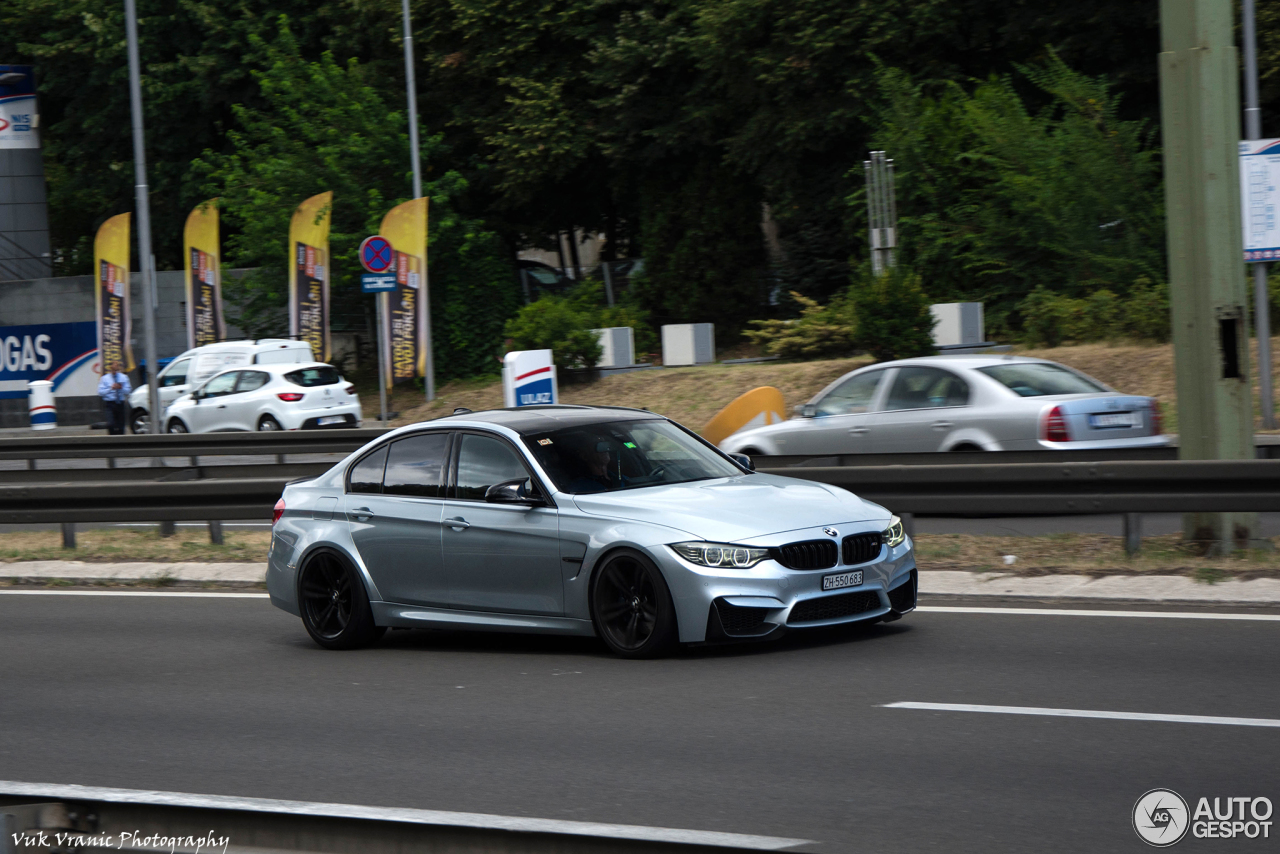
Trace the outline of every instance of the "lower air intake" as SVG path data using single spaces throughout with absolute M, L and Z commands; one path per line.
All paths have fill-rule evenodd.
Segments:
M 918 577 L 917 570 L 913 569 L 910 573 L 907 581 L 887 592 L 891 607 L 895 612 L 902 613 L 915 608 L 917 600 Z
M 762 635 L 774 629 L 775 625 L 766 623 L 764 618 L 768 609 L 760 608 L 735 606 L 721 600 L 716 600 L 714 604 L 722 627 L 726 635 L 733 637 L 745 637 Z
M 788 625 L 834 620 L 878 609 L 881 603 L 878 594 L 873 591 L 860 591 L 851 593 L 815 598 L 802 601 L 793 606 L 787 621 Z

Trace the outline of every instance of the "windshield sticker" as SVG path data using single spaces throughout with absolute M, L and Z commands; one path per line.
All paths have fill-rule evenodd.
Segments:
M 548 446 L 553 444 L 552 440 L 548 438 L 538 440 L 538 444 L 542 446 Z

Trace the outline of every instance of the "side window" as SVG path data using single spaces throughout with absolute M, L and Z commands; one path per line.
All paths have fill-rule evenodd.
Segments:
M 434 432 L 408 437 L 394 442 L 390 448 L 383 480 L 383 493 L 423 497 L 440 497 L 443 472 L 449 433 Z
M 968 404 L 969 390 L 965 382 L 950 372 L 930 367 L 903 367 L 898 371 L 886 406 L 886 410 L 904 410 L 956 406 L 962 406 Z
M 187 382 L 188 370 L 190 366 L 190 359 L 183 359 L 173 364 L 161 379 L 161 387 L 168 387 L 182 385 Z
M 241 371 L 239 380 L 236 386 L 236 392 L 239 393 L 257 390 L 266 384 L 270 378 L 267 373 L 259 371 Z
M 218 375 L 205 384 L 204 389 L 204 395 L 210 397 L 227 395 L 233 393 L 236 382 L 241 372 L 234 371 Z
M 868 411 L 879 385 L 885 373 L 882 369 L 854 376 L 832 390 L 818 402 L 816 414 L 820 416 L 863 413 Z
M 487 489 L 494 484 L 530 476 L 521 460 L 507 444 L 499 439 L 473 434 L 463 434 L 458 461 L 457 486 L 457 497 L 462 499 L 483 500 Z
M 348 478 L 348 493 L 380 493 L 382 489 L 383 474 L 388 454 L 386 445 L 377 450 L 358 461 L 350 470 Z

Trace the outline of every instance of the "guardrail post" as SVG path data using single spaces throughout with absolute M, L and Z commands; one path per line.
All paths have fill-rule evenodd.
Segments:
M 36 470 L 36 458 L 28 458 L 27 463 L 27 470 Z
M 220 545 L 224 544 L 222 521 L 210 521 L 208 524 L 211 544 Z
M 914 538 L 915 534 L 914 513 L 900 513 L 899 517 L 903 526 L 904 531 L 907 536 Z
M 167 538 L 173 536 L 175 533 L 175 522 L 170 520 L 171 521 L 163 521 L 159 523 L 159 533 L 162 538 Z
M 61 523 L 62 543 L 62 548 L 75 550 L 76 546 L 76 523 Z
M 1124 513 L 1123 518 L 1123 528 L 1126 556 L 1133 557 L 1140 552 L 1142 539 L 1141 522 L 1142 518 L 1140 513 Z

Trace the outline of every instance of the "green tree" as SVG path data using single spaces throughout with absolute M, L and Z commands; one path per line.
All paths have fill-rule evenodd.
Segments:
M 235 115 L 241 129 L 229 133 L 230 153 L 207 152 L 194 167 L 204 194 L 220 196 L 224 216 L 234 229 L 224 251 L 230 264 L 254 269 L 247 277 L 227 282 L 229 298 L 241 307 L 236 322 L 253 335 L 285 331 L 289 221 L 298 202 L 323 191 L 335 193 L 331 219 L 331 304 L 335 325 L 363 328 L 371 305 L 359 290 L 358 242 L 376 232 L 386 211 L 409 196 L 408 141 L 403 114 L 389 108 L 355 61 L 340 67 L 328 53 L 315 62 L 303 60 L 286 18 L 280 18 L 278 35 L 270 42 L 254 37 L 253 44 L 264 58 L 265 70 L 254 72 L 265 107 L 236 106 Z M 496 236 L 455 211 L 451 200 L 466 189 L 458 173 L 446 172 L 423 186 L 430 201 L 430 280 L 437 375 L 441 380 L 488 370 L 490 353 L 500 339 L 502 324 L 517 305 L 514 273 Z M 422 159 L 430 163 L 444 156 L 439 137 L 425 139 Z
M 857 324 L 855 338 L 856 346 L 867 351 L 879 361 L 930 355 L 936 352 L 932 334 L 936 322 L 930 311 L 930 299 L 923 290 L 920 276 L 908 267 L 901 265 L 893 267 L 881 275 L 872 274 L 869 265 L 864 265 L 855 275 L 848 295 Z

